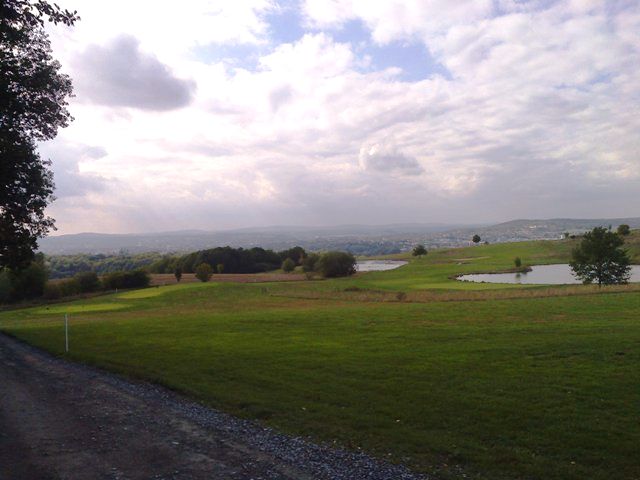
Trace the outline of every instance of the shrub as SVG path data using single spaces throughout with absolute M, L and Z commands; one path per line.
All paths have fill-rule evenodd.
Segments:
M 514 260 L 514 263 L 516 268 L 520 268 L 522 266 L 522 262 L 520 257 L 516 257 Z
M 220 263 L 216 265 L 216 270 L 218 274 L 222 274 L 224 271 L 224 264 Z
M 53 283 L 48 281 L 44 288 L 43 294 L 43 298 L 47 300 L 53 300 L 61 298 L 63 295 L 62 290 L 59 284 L 60 282 Z
M 9 274 L 7 270 L 2 270 L 0 273 L 0 303 L 8 303 L 11 298 L 11 280 Z
M 354 274 L 356 271 L 356 261 L 354 256 L 346 252 L 335 251 L 322 254 L 316 263 L 316 271 L 320 272 L 325 277 L 333 277 L 348 276 Z
M 92 271 L 82 272 L 75 275 L 73 279 L 77 282 L 78 288 L 80 293 L 87 293 L 96 291 L 99 289 L 100 283 L 99 279 L 96 273 Z
M 294 271 L 296 265 L 294 261 L 290 258 L 286 258 L 282 263 L 282 269 L 285 273 L 289 273 Z
M 427 254 L 428 253 L 424 245 L 420 244 L 413 248 L 412 255 L 415 256 L 422 256 Z
M 206 263 L 202 263 L 196 268 L 195 273 L 196 278 L 200 280 L 202 282 L 208 282 L 212 275 L 212 269 L 210 265 Z
M 473 243 L 477 244 L 481 241 L 481 237 L 477 234 L 474 234 L 472 238 Z
M 303 260 L 306 256 L 306 252 L 301 246 L 297 246 L 283 251 L 278 252 L 278 254 L 283 261 L 289 258 L 297 265 L 301 265 Z
M 303 259 L 302 263 L 303 271 L 306 273 L 315 271 L 316 267 L 316 265 L 320 257 L 319 255 L 315 253 L 311 253 Z
M 174 271 L 174 275 L 176 279 L 177 282 L 180 282 L 182 277 L 182 268 L 180 267 L 176 267 Z
M 106 275 L 103 279 L 103 285 L 105 289 L 116 289 L 139 288 L 145 287 L 149 285 L 150 279 L 149 275 L 144 270 L 135 270 L 128 272 L 114 272 Z
M 24 299 L 38 297 L 42 296 L 47 279 L 47 271 L 43 263 L 41 258 L 38 258 L 27 267 L 17 272 L 9 271 L 9 277 L 11 285 L 10 297 L 10 301 L 14 301 Z
M 80 286 L 78 282 L 75 278 L 71 278 L 73 279 L 68 279 L 57 282 L 57 285 L 60 291 L 61 297 L 66 297 L 76 295 L 80 293 Z
M 630 234 L 630 226 L 626 224 L 620 224 L 617 229 L 617 233 L 622 236 L 625 236 Z

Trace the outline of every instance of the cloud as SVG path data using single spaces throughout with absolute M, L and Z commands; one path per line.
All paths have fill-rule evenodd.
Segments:
M 129 107 L 147 110 L 170 110 L 185 107 L 190 103 L 195 89 L 195 82 L 177 78 L 168 66 L 163 64 L 153 55 L 140 51 L 138 39 L 125 35 L 117 38 L 105 46 L 91 45 L 74 62 L 75 77 L 79 99 L 107 106 Z
M 101 146 L 68 143 L 60 139 L 56 139 L 52 142 L 45 143 L 40 146 L 40 152 L 43 157 L 51 160 L 54 177 L 56 198 L 60 201 L 65 201 L 73 197 L 83 197 L 93 194 L 100 194 L 106 190 L 110 182 L 104 177 L 83 170 L 81 166 L 84 162 L 98 160 L 107 156 L 108 154 L 105 148 Z
M 276 40 L 267 22 L 272 2 L 253 0 L 236 3 L 194 0 L 190 9 L 176 9 L 162 2 L 137 1 L 125 22 L 102 22 L 120 14 L 111 3 L 87 0 L 82 22 L 56 40 L 54 54 L 78 53 L 85 62 L 68 64 L 79 91 L 70 108 L 77 120 L 62 134 L 69 145 L 102 145 L 110 154 L 98 159 L 83 153 L 75 164 L 57 166 L 59 175 L 94 175 L 102 179 L 102 189 L 84 188 L 84 194 L 55 202 L 56 215 L 64 231 L 92 230 L 113 231 L 184 228 L 224 228 L 256 224 L 325 223 L 420 221 L 468 222 L 506 220 L 512 217 L 638 215 L 636 198 L 640 195 L 639 78 L 636 66 L 640 63 L 640 4 L 632 2 L 481 1 L 452 3 L 444 0 L 309 0 L 302 2 L 302 34 L 285 43 Z M 392 54 L 408 45 L 421 46 L 404 51 L 410 61 L 443 64 L 447 76 L 434 71 L 413 81 L 399 74 L 398 68 L 377 68 L 375 59 L 367 64 L 366 55 L 377 50 Z M 248 45 L 253 61 L 246 61 L 238 45 Z M 220 60 L 217 50 L 235 55 L 237 61 Z M 214 17 L 224 29 L 205 28 Z M 159 21 L 147 22 L 148 9 L 153 9 Z M 121 45 L 109 40 L 117 29 Z M 90 90 L 99 86 L 103 97 Z M 93 49 L 99 55 L 84 58 Z
M 422 38 L 445 31 L 453 24 L 476 22 L 490 15 L 493 10 L 493 2 L 489 0 L 462 0 L 454 2 L 447 0 L 390 0 L 373 2 L 369 0 L 304 0 L 302 8 L 308 22 L 317 28 L 340 27 L 350 20 L 359 19 L 370 29 L 373 39 L 379 43 L 388 43 L 395 40 L 403 40 L 415 38 Z
M 179 8 L 176 4 L 151 0 L 111 0 L 107 2 L 96 0 L 57 0 L 61 7 L 79 11 L 82 19 L 70 30 L 51 28 L 53 36 L 64 36 L 67 46 L 77 40 L 82 44 L 86 42 L 102 44 L 115 36 L 123 34 L 135 35 L 140 41 L 144 49 L 149 49 L 161 55 L 163 60 L 181 58 L 196 46 L 235 44 L 265 44 L 269 26 L 264 17 L 278 8 L 275 0 L 244 0 L 236 2 L 220 0 L 190 0 Z
M 361 148 L 359 156 L 360 165 L 364 169 L 369 171 L 385 173 L 397 173 L 409 175 L 418 175 L 424 172 L 424 170 L 415 158 L 408 156 L 401 152 L 395 145 L 387 143 L 377 143 L 370 146 L 365 146 Z

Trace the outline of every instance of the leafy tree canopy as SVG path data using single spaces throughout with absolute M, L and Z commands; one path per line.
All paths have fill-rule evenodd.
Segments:
M 356 273 L 356 261 L 354 256 L 347 252 L 334 251 L 324 253 L 319 257 L 314 268 L 326 278 L 348 276 Z
M 68 76 L 59 73 L 60 65 L 51 55 L 50 43 L 44 28 L 45 21 L 72 25 L 79 18 L 76 13 L 64 10 L 43 0 L 3 0 L 0 4 L 0 269 L 6 268 L 17 269 L 24 268 L 33 260 L 38 238 L 43 236 L 54 227 L 53 220 L 45 215 L 44 209 L 53 199 L 54 186 L 49 162 L 41 159 L 36 148 L 36 142 L 54 138 L 59 128 L 65 127 L 71 119 L 66 100 L 72 91 L 71 81 Z
M 296 263 L 290 258 L 286 258 L 283 262 L 281 267 L 284 272 L 288 273 L 293 272 L 296 266 Z
M 412 252 L 412 255 L 415 256 L 420 256 L 425 255 L 428 253 L 424 245 L 420 244 L 416 246 L 415 246 Z
M 591 232 L 587 232 L 583 237 L 580 245 L 573 250 L 570 265 L 575 275 L 586 284 L 590 284 L 596 282 L 600 285 L 627 283 L 630 273 L 630 259 L 626 251 L 620 247 L 625 243 L 621 236 L 603 227 L 596 227 Z
M 211 266 L 207 263 L 201 263 L 195 270 L 195 274 L 196 278 L 203 282 L 208 282 L 212 276 L 213 270 Z
M 620 224 L 617 229 L 617 233 L 624 236 L 629 235 L 631 231 L 630 226 L 626 224 Z

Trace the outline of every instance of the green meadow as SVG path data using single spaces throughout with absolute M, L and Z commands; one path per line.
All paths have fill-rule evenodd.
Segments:
M 213 407 L 291 433 L 365 452 L 442 478 L 509 479 L 640 479 L 640 284 L 617 287 L 567 286 L 553 287 L 467 283 L 452 279 L 457 274 L 508 270 L 519 255 L 525 264 L 565 263 L 574 244 L 571 240 L 501 244 L 435 251 L 396 270 L 363 274 L 347 279 L 251 284 L 227 283 L 185 284 L 125 292 L 74 302 L 0 312 L 0 329 L 20 339 L 70 359 L 167 386 Z M 640 235 L 636 231 L 628 243 L 635 262 L 640 261 Z M 70 317 L 70 353 L 64 354 L 64 312 Z

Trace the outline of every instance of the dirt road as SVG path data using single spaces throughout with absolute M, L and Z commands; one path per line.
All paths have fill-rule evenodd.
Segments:
M 81 479 L 323 479 L 396 479 L 411 480 L 419 478 L 400 467 L 377 461 L 367 456 L 316 445 L 305 440 L 286 436 L 247 421 L 241 420 L 199 405 L 163 388 L 129 381 L 102 371 L 58 359 L 0 333 L 0 480 Z

